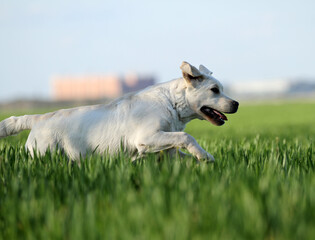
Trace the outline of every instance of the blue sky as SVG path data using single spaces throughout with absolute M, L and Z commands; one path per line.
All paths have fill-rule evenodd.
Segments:
M 238 1 L 210 0 L 178 1 L 164 0 L 154 1 L 144 0 L 126 1 L 120 0 L 86 1 L 70 0 L 38 1 L 32 0 L 24 1 L 1 0 L 0 8 L 0 100 L 7 100 L 19 97 L 50 97 L 50 78 L 55 75 L 103 74 L 112 73 L 124 74 L 130 72 L 153 74 L 161 81 L 166 81 L 180 76 L 180 65 L 183 59 L 195 65 L 204 64 L 224 83 L 258 79 L 305 77 L 315 78 L 315 1 L 307 0 L 281 1 Z

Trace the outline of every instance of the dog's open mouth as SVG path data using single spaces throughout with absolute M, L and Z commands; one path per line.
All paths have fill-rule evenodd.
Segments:
M 219 111 L 206 106 L 202 106 L 204 107 L 201 107 L 200 111 L 205 115 L 205 119 L 209 121 L 215 125 L 219 126 L 224 124 L 228 119 L 227 118 L 224 114 Z

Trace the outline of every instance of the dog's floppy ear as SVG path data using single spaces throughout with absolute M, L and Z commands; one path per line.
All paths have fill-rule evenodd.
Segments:
M 193 81 L 200 80 L 201 76 L 202 78 L 202 73 L 196 68 L 188 63 L 184 61 L 181 65 L 180 68 L 182 71 L 184 79 L 189 83 L 193 83 Z
M 208 75 L 212 75 L 212 72 L 204 66 L 202 65 L 199 66 L 199 71 L 204 73 Z

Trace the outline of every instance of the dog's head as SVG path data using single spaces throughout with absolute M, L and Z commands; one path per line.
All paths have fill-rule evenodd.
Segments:
M 238 109 L 239 103 L 228 97 L 223 93 L 223 87 L 219 81 L 212 76 L 212 72 L 202 65 L 199 66 L 199 70 L 193 66 L 186 62 L 183 62 L 180 68 L 181 68 L 186 84 L 186 98 L 188 103 L 194 112 L 198 114 L 199 118 L 204 119 L 218 126 L 223 125 L 228 118 L 222 113 L 235 113 Z

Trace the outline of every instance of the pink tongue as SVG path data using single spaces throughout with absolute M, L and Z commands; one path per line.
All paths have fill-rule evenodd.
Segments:
M 213 109 L 213 113 L 214 112 L 218 115 L 219 115 L 221 119 L 226 120 L 227 120 L 227 117 L 223 114 Z

